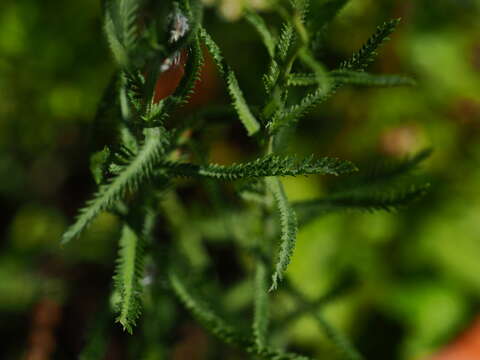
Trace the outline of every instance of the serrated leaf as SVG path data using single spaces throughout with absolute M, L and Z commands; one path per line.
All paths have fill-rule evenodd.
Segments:
M 235 328 L 226 322 L 223 317 L 217 314 L 195 295 L 191 289 L 187 286 L 186 281 L 179 276 L 176 271 L 169 271 L 169 278 L 172 289 L 175 295 L 185 307 L 203 327 L 215 336 L 224 342 L 238 347 L 247 353 L 265 360 L 313 360 L 310 358 L 295 354 L 268 348 L 259 349 L 254 340 L 243 336 L 236 331 Z
M 371 74 L 361 71 L 336 70 L 329 73 L 330 78 L 338 85 L 382 86 L 386 87 L 391 86 L 412 86 L 416 84 L 415 80 L 411 79 L 411 78 L 399 75 L 383 75 Z M 295 73 L 290 74 L 287 82 L 289 86 L 309 86 L 318 85 L 318 78 L 315 74 L 307 73 Z
M 429 183 L 420 185 L 411 185 L 405 188 L 395 188 L 380 190 L 370 189 L 368 188 L 355 190 L 348 192 L 333 194 L 324 198 L 316 200 L 312 200 L 294 203 L 293 206 L 298 215 L 299 223 L 303 225 L 316 218 L 322 215 L 337 211 L 352 210 L 371 212 L 380 211 L 384 211 L 391 212 L 400 209 L 409 205 L 416 201 L 425 195 L 429 187 Z
M 137 14 L 141 0 L 109 0 L 106 6 L 105 17 L 105 29 L 110 46 L 115 59 L 119 64 L 124 67 L 128 65 L 129 61 L 129 56 L 136 46 L 138 30 L 137 27 Z
M 370 74 L 365 72 L 355 71 L 350 71 L 341 70 L 337 71 L 334 71 L 330 73 L 333 80 L 340 84 L 345 85 L 376 86 L 381 86 L 385 87 L 394 86 L 413 86 L 417 83 L 414 80 L 408 77 L 397 75 L 382 75 Z
M 209 164 L 205 165 L 198 165 L 183 163 L 165 162 L 160 166 L 170 174 L 176 176 L 194 176 L 205 177 L 220 180 L 227 180 L 231 181 L 240 179 L 265 177 L 272 176 L 293 176 L 319 174 L 322 175 L 339 175 L 355 171 L 356 167 L 350 162 L 333 158 L 324 158 L 316 159 L 309 157 L 300 160 L 293 156 L 283 156 L 270 154 L 250 162 L 228 165 Z
M 153 167 L 160 159 L 165 150 L 168 141 L 165 129 L 153 128 L 146 130 L 146 136 L 145 141 L 136 155 L 127 165 L 121 167 L 117 175 L 108 182 L 110 183 L 100 186 L 93 199 L 87 202 L 86 207 L 81 210 L 75 222 L 64 234 L 62 238 L 62 244 L 65 244 L 81 234 L 101 211 L 107 210 L 113 206 L 115 202 L 123 197 L 127 191 L 135 191 L 138 187 L 141 184 L 151 176 L 153 172 Z
M 278 177 L 268 177 L 266 180 L 267 185 L 273 196 L 279 213 L 280 219 L 281 236 L 280 241 L 280 249 L 272 278 L 272 284 L 270 288 L 270 291 L 276 290 L 291 260 L 295 247 L 298 228 L 296 215 L 287 198 L 284 189 Z
M 228 90 L 233 102 L 233 105 L 249 136 L 252 136 L 260 130 L 260 125 L 259 123 L 252 113 L 244 97 L 243 93 L 240 88 L 234 72 L 230 70 L 227 76 L 227 84 Z
M 208 32 L 202 27 L 199 30 L 199 35 L 203 40 L 217 67 L 221 75 L 225 75 L 226 69 L 225 71 L 224 58 L 220 49 Z
M 140 281 L 143 275 L 144 267 L 144 241 L 141 236 L 138 236 L 132 228 L 126 224 L 123 225 L 119 248 L 119 252 L 116 271 L 114 277 L 115 288 L 120 297 L 116 310 L 118 314 L 116 321 L 120 323 L 127 332 L 132 333 L 132 330 L 141 312 L 141 303 L 140 299 L 142 291 Z
M 266 93 L 270 94 L 277 82 L 280 73 L 280 69 L 278 63 L 273 59 L 272 59 L 267 73 L 263 75 L 263 81 Z
M 400 21 L 400 19 L 393 19 L 378 26 L 375 32 L 368 40 L 365 45 L 348 60 L 343 62 L 340 67 L 341 69 L 348 70 L 365 70 L 374 60 L 377 55 L 377 50 L 384 42 L 388 40 L 390 35 L 394 32 Z
M 276 133 L 280 128 L 293 125 L 298 122 L 300 118 L 304 116 L 309 111 L 314 107 L 325 101 L 335 93 L 338 87 L 338 86 L 334 84 L 326 91 L 320 88 L 306 95 L 299 104 L 293 105 L 285 109 L 280 109 L 276 111 L 267 126 L 270 134 Z
M 275 47 L 276 43 L 265 22 L 261 16 L 256 13 L 252 11 L 247 11 L 245 15 L 246 20 L 253 26 L 262 39 L 263 43 L 267 49 L 269 56 L 273 57 L 275 53 Z
M 278 40 L 277 47 L 277 55 L 279 59 L 281 62 L 285 61 L 293 41 L 294 34 L 294 30 L 291 24 L 289 23 L 284 23 Z

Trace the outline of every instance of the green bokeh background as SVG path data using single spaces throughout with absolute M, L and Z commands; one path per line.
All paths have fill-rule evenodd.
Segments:
M 338 328 L 351 335 L 368 359 L 422 359 L 444 346 L 473 321 L 479 312 L 480 288 L 480 165 L 480 0 L 353 0 L 332 25 L 325 62 L 332 67 L 363 43 L 379 23 L 391 17 L 403 17 L 402 24 L 373 67 L 371 72 L 411 74 L 419 82 L 416 88 L 370 89 L 345 88 L 301 124 L 293 152 L 331 155 L 354 160 L 360 167 L 376 155 L 398 157 L 432 146 L 435 152 L 422 168 L 432 184 L 430 193 L 414 206 L 396 213 L 344 213 L 321 218 L 302 230 L 288 276 L 307 295 L 315 298 L 329 288 L 342 268 L 351 268 L 359 278 L 359 286 L 325 308 L 325 316 Z M 116 249 L 116 219 L 107 213 L 100 216 L 83 238 L 62 249 L 58 240 L 80 204 L 95 187 L 88 169 L 92 121 L 98 102 L 114 68 L 102 31 L 100 2 L 96 0 L 69 1 L 47 0 L 3 0 L 0 4 L 0 302 L 0 359 L 17 359 L 27 348 L 32 314 L 40 299 L 53 299 L 62 306 L 62 320 L 58 326 L 54 358 L 67 359 L 76 357 L 84 332 L 84 318 L 99 294 L 107 292 Z M 216 8 L 210 8 L 207 15 L 208 24 L 236 71 L 249 99 L 261 92 L 260 77 L 267 59 L 253 33 L 242 20 L 231 23 L 221 19 Z M 335 358 L 336 354 L 310 316 L 304 316 L 277 337 L 290 336 L 296 346 L 322 358 Z M 322 179 L 313 177 L 283 180 L 291 199 L 308 199 L 322 194 Z M 217 144 L 230 162 L 240 150 L 227 142 Z M 241 301 L 241 290 L 231 301 Z M 245 56 L 237 56 L 240 46 Z

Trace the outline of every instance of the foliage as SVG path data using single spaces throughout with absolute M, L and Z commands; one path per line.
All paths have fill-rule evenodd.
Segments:
M 347 2 L 331 0 L 308 5 L 304 1 L 280 2 L 268 13 L 246 10 L 244 27 L 252 25 L 258 47 L 266 60 L 263 75 L 250 69 L 247 77 L 241 63 L 232 57 L 220 33 L 229 31 L 232 25 L 221 23 L 215 32 L 210 18 L 203 19 L 204 7 L 197 1 L 166 2 L 110 0 L 105 4 L 104 29 L 117 69 L 103 99 L 96 122 L 112 125 L 98 148 L 105 149 L 92 156 L 91 168 L 98 189 L 63 236 L 64 252 L 96 246 L 102 241 L 107 249 L 119 249 L 113 285 L 112 309 L 123 328 L 134 335 L 124 346 L 135 349 L 142 348 L 147 337 L 168 343 L 161 331 L 171 331 L 182 317 L 184 307 L 207 332 L 255 357 L 271 359 L 299 359 L 304 357 L 283 350 L 289 345 L 282 337 L 278 309 L 286 295 L 292 296 L 298 308 L 312 314 L 327 337 L 347 358 L 358 359 L 360 351 L 320 313 L 313 313 L 309 301 L 291 287 L 288 282 L 302 229 L 324 215 L 343 210 L 358 210 L 368 212 L 401 210 L 426 194 L 429 185 L 413 172 L 427 155 L 426 151 L 400 162 L 380 164 L 369 171 L 348 161 L 325 156 L 305 157 L 288 153 L 311 153 L 295 130 L 312 128 L 310 136 L 329 141 L 329 136 L 318 131 L 312 120 L 321 122 L 317 106 L 334 96 L 341 86 L 349 85 L 374 87 L 411 86 L 416 82 L 405 76 L 376 74 L 374 69 L 366 71 L 397 24 L 396 20 L 383 24 L 358 52 L 330 69 L 331 60 L 323 62 L 324 37 L 328 36 L 329 25 Z M 231 103 L 224 112 L 205 104 L 191 117 L 189 99 L 195 98 L 211 55 Z M 166 59 L 173 59 L 183 51 L 188 53 L 183 76 L 177 88 L 167 97 L 155 100 L 157 78 L 162 79 Z M 211 252 L 215 247 L 225 247 L 242 261 L 242 269 L 233 269 L 237 277 L 224 283 L 225 269 L 219 265 L 222 259 Z M 312 182 L 326 184 L 313 200 L 291 200 L 291 175 L 301 184 Z M 223 140 L 249 146 L 243 158 L 218 157 L 223 149 L 215 139 L 218 128 L 229 129 Z M 235 287 L 240 277 L 239 286 L 247 282 L 246 308 L 239 309 L 229 304 L 227 287 Z M 115 246 L 97 236 L 106 212 L 120 228 L 114 234 L 119 244 Z M 85 349 L 83 356 L 88 359 L 105 350 L 106 344 L 93 341 Z M 334 146 L 328 155 L 349 157 L 349 152 Z M 185 273 L 198 276 L 198 289 L 190 287 Z M 104 325 L 94 338 L 108 340 L 109 327 Z M 201 287 L 211 294 L 203 301 L 196 293 Z M 114 261 L 106 259 L 103 266 L 113 265 Z M 86 132 L 78 132 L 81 139 L 87 138 Z M 153 233 L 153 224 L 159 224 L 157 232 Z M 333 269 L 327 274 L 336 280 Z M 319 145 L 313 152 L 325 150 Z M 360 150 L 355 156 L 360 159 L 363 155 Z M 171 33 L 181 34 L 174 40 Z

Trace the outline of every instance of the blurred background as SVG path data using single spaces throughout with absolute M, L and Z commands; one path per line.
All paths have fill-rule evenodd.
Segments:
M 399 158 L 431 146 L 435 151 L 422 168 L 432 185 L 430 194 L 410 208 L 394 213 L 344 213 L 323 217 L 302 230 L 288 276 L 299 289 L 312 298 L 328 289 L 335 278 L 335 264 L 348 264 L 361 284 L 325 308 L 325 317 L 353 339 L 367 359 L 480 360 L 480 325 L 475 321 L 480 314 L 480 144 L 480 0 L 352 0 L 331 26 L 324 62 L 332 69 L 362 44 L 380 23 L 395 16 L 404 19 L 399 29 L 384 48 L 370 72 L 409 74 L 419 81 L 416 88 L 367 89 L 345 88 L 302 123 L 293 149 L 300 154 L 316 153 L 354 160 L 360 167 L 377 157 Z M 76 359 L 83 344 L 88 317 L 99 305 L 99 298 L 108 297 L 116 247 L 117 222 L 113 216 L 103 213 L 84 236 L 63 249 L 58 240 L 77 209 L 95 188 L 89 169 L 93 120 L 100 97 L 115 69 L 102 33 L 101 6 L 98 0 L 67 1 L 49 0 L 2 0 L 0 8 L 0 359 Z M 210 0 L 205 22 L 238 75 L 247 97 L 253 101 L 264 90 L 259 79 L 269 60 L 252 29 L 240 18 L 243 6 L 252 6 L 268 14 L 268 6 L 260 0 Z M 286 327 L 294 348 L 328 360 L 338 357 L 312 318 L 306 315 Z M 242 137 L 216 136 L 209 155 L 212 161 L 228 163 L 245 157 Z M 291 200 L 307 199 L 321 195 L 323 185 L 318 178 L 289 178 L 284 181 Z M 178 335 L 172 346 L 174 359 L 202 359 L 183 350 L 205 338 L 200 329 L 189 329 L 191 337 Z M 199 104 L 225 100 L 223 85 L 211 73 L 194 101 Z M 109 346 L 109 359 L 133 358 L 121 353 L 121 342 L 128 337 L 113 325 L 114 338 Z

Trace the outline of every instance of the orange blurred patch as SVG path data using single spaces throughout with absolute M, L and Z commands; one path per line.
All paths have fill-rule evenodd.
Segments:
M 480 318 L 477 318 L 473 325 L 459 337 L 459 338 L 435 355 L 426 360 L 480 360 Z

